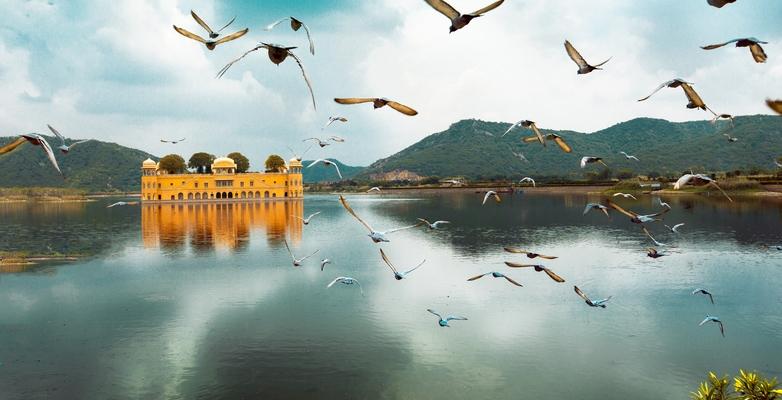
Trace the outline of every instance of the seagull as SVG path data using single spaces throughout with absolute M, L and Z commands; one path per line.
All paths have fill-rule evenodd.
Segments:
M 303 261 L 317 253 L 318 253 L 319 250 L 317 250 L 311 254 L 302 258 L 298 259 L 294 256 L 287 242 L 287 240 L 284 240 L 285 246 L 291 257 L 293 262 L 293 266 L 296 267 L 302 266 L 301 265 Z
M 517 248 L 511 247 L 503 247 L 506 252 L 517 254 L 525 254 L 528 258 L 533 259 L 538 257 L 551 260 L 553 259 L 557 259 L 559 257 L 553 256 L 549 256 L 523 250 Z
M 19 139 L 5 146 L 8 150 L 0 150 L 0 154 L 9 152 L 24 143 L 23 139 L 35 146 L 40 146 L 46 154 L 49 160 L 53 166 L 64 179 L 64 176 L 59 167 L 51 147 L 43 136 L 35 133 L 21 134 Z
M 719 325 L 722 336 L 725 337 L 724 328 L 724 326 L 722 322 L 719 318 L 719 317 L 707 315 L 705 319 L 699 323 L 699 326 L 701 326 L 708 322 L 714 322 L 718 324 Z
M 713 119 L 710 121 L 712 124 L 716 124 L 718 120 L 722 119 L 726 119 L 730 121 L 731 128 L 732 127 L 734 127 L 734 116 L 730 114 L 728 114 L 722 113 L 724 114 L 715 115 Z
M 556 134 L 550 133 L 543 137 L 544 140 L 553 140 L 559 147 L 563 151 L 567 153 L 572 152 L 572 148 L 566 143 L 562 137 Z M 539 138 L 536 136 L 532 136 L 530 137 L 526 137 L 522 139 L 526 143 L 539 141 Z
M 670 209 L 665 209 L 657 213 L 645 215 L 640 215 L 632 211 L 626 210 L 614 203 L 608 200 L 608 206 L 612 208 L 629 217 L 630 217 L 631 222 L 638 224 L 662 220 L 661 219 L 655 218 L 667 213 Z
M 495 278 L 503 278 L 505 279 L 512 284 L 520 287 L 524 287 L 522 285 L 510 278 L 499 272 L 489 272 L 487 273 L 486 273 L 469 278 L 468 281 L 474 281 L 488 275 L 490 275 Z
M 655 249 L 650 247 L 648 248 L 647 249 L 647 255 L 648 257 L 656 259 L 661 257 L 666 256 L 666 254 L 660 253 Z
M 483 14 L 496 8 L 502 4 L 505 0 L 499 0 L 483 8 L 468 14 L 462 14 L 449 4 L 443 0 L 425 0 L 430 6 L 451 20 L 451 25 L 449 29 L 449 33 L 452 33 L 468 25 L 472 19 L 482 16 Z
M 427 219 L 417 218 L 417 220 L 421 222 L 427 226 L 428 228 L 433 230 L 438 228 L 439 225 L 444 224 L 450 224 L 450 221 L 440 220 L 433 222 L 435 223 L 430 223 Z
M 450 180 L 445 180 L 444 183 L 449 183 L 453 185 L 461 185 L 464 183 L 458 180 L 454 180 L 452 179 Z M 780 167 L 782 167 L 781 165 Z
M 107 206 L 106 208 L 112 208 L 116 206 L 117 206 L 136 205 L 140 203 L 136 201 L 132 202 L 128 202 L 120 201 Z
M 695 186 L 712 186 L 716 188 L 731 202 L 733 201 L 728 194 L 724 192 L 714 180 L 707 176 L 700 174 L 685 174 L 678 179 L 673 188 L 674 190 L 678 190 L 687 184 L 691 184 Z
M 737 0 L 707 0 L 708 4 L 712 6 L 717 8 L 721 8 L 727 4 L 730 4 L 735 2 Z
M 314 43 L 309 30 L 306 24 L 295 18 L 291 16 L 276 21 L 270 24 L 264 28 L 265 31 L 269 31 L 273 29 L 278 25 L 286 20 L 290 20 L 290 26 L 293 31 L 297 31 L 303 27 L 307 36 L 309 43 L 309 49 L 311 54 L 315 55 Z
M 693 83 L 687 82 L 679 78 L 674 79 L 663 83 L 649 95 L 647 97 L 637 100 L 640 102 L 645 101 L 664 87 L 675 88 L 681 87 L 689 101 L 686 107 L 690 109 L 698 108 L 703 110 L 707 110 L 716 116 L 716 113 L 706 106 L 701 98 L 692 87 Z
M 740 38 L 731 40 L 723 43 L 704 46 L 700 48 L 707 50 L 711 50 L 719 48 L 734 42 L 736 47 L 749 47 L 752 56 L 756 63 L 765 63 L 768 58 L 760 44 L 765 44 L 769 43 L 753 37 L 748 38 Z
M 774 160 L 775 165 L 779 168 L 782 168 L 782 163 L 778 162 L 780 161 Z
M 371 232 L 368 235 L 374 243 L 387 242 L 391 242 L 386 236 L 392 233 L 403 230 L 414 228 L 421 225 L 420 222 L 414 225 L 393 229 L 385 231 L 376 231 L 370 226 L 360 218 L 356 214 L 344 198 L 344 197 L 340 195 L 339 200 L 345 209 L 365 227 Z
M 487 191 L 483 199 L 482 205 L 485 205 L 486 202 L 490 196 L 493 196 L 497 204 L 501 202 L 501 198 L 499 196 L 496 191 Z
M 536 183 L 534 179 L 530 177 L 523 177 L 519 182 L 519 184 L 521 184 L 525 182 L 531 182 L 534 188 L 535 186 L 536 188 Z
M 457 316 L 448 316 L 444 319 L 440 314 L 435 311 L 431 309 L 427 309 L 427 311 L 433 314 L 439 318 L 438 324 L 442 327 L 450 327 L 449 325 L 449 321 L 454 320 L 469 320 L 465 317 Z
M 511 151 L 514 156 L 518 158 L 522 161 L 529 163 L 529 160 L 525 157 L 523 153 L 519 153 L 512 151 Z
M 333 136 L 329 136 L 328 140 L 329 140 L 340 143 L 344 143 L 345 141 L 346 140 L 342 137 L 335 135 L 331 135 Z
M 668 245 L 657 241 L 651 234 L 646 227 L 642 225 L 642 230 L 655 244 L 656 245 L 662 247 L 668 246 Z M 657 257 L 652 257 L 655 258 Z
M 327 264 L 331 264 L 332 262 L 330 259 L 326 258 L 325 258 L 320 261 L 321 269 L 322 272 Z
M 279 65 L 289 57 L 293 58 L 300 68 L 302 75 L 309 90 L 311 97 L 313 108 L 316 109 L 315 99 L 311 83 L 307 76 L 301 61 L 291 50 L 298 48 L 296 47 L 286 47 L 281 45 L 264 43 L 262 41 L 261 44 L 247 51 L 237 58 L 227 64 L 218 72 L 217 77 L 221 78 L 233 64 L 239 61 L 252 52 L 261 49 L 266 49 L 268 52 L 268 57 L 274 64 Z
M 369 193 L 373 191 L 381 192 L 381 189 L 380 188 L 375 186 L 376 187 L 373 187 L 366 191 L 366 193 Z
M 506 261 L 505 264 L 512 268 L 519 268 L 530 267 L 534 268 L 538 272 L 544 272 L 553 280 L 557 282 L 562 283 L 566 281 L 555 273 L 549 269 L 542 265 L 534 265 L 522 264 L 511 262 Z
M 330 116 L 328 119 L 327 123 L 322 127 L 322 130 L 334 123 L 338 121 L 343 123 L 348 121 L 348 119 L 344 117 L 338 116 Z
M 318 162 L 322 162 L 325 166 L 334 166 L 337 172 L 340 179 L 344 179 L 343 178 L 339 169 L 338 165 L 334 162 L 330 161 L 326 159 L 317 159 L 308 166 L 306 167 L 309 168 L 318 163 Z
M 336 103 L 348 105 L 372 102 L 374 109 L 378 109 L 387 105 L 393 109 L 403 114 L 410 116 L 414 116 L 418 114 L 417 111 L 403 104 L 384 98 L 333 98 Z
M 177 140 L 172 140 L 160 139 L 160 142 L 165 143 L 177 144 L 181 142 L 186 140 L 186 138 L 182 138 Z
M 173 27 L 175 31 L 186 37 L 197 41 L 204 44 L 209 50 L 214 50 L 217 45 L 236 39 L 246 34 L 249 29 L 247 28 L 226 36 L 218 40 L 216 40 L 220 35 L 219 33 L 234 22 L 235 17 L 219 30 L 215 32 L 193 11 L 191 9 L 191 15 L 201 27 L 203 27 L 209 34 L 209 39 L 205 39 L 182 28 L 180 28 L 174 25 Z
M 586 156 L 581 158 L 580 165 L 582 169 L 588 164 L 594 163 L 596 162 L 602 164 L 603 166 L 608 167 L 602 160 L 602 158 L 598 157 Z
M 635 161 L 639 161 L 639 160 L 636 156 L 632 155 L 628 155 L 626 152 L 622 151 L 620 151 L 620 154 L 623 154 L 626 158 L 627 159 L 634 159 Z
M 677 234 L 680 233 L 678 230 L 680 227 L 685 225 L 685 223 L 678 223 L 680 224 L 676 224 L 672 227 L 671 227 L 667 225 L 663 225 L 667 228 L 672 232 Z
M 601 210 L 610 220 L 610 216 L 608 212 L 608 207 L 605 206 L 598 203 L 587 203 L 584 210 L 582 215 L 586 215 L 590 210 L 594 209 Z
M 518 126 L 532 130 L 535 135 L 535 139 L 541 143 L 545 148 L 546 144 L 545 139 L 541 132 L 537 127 L 535 122 L 528 120 L 521 120 L 511 125 L 505 132 L 502 136 L 503 137 L 508 133 L 514 128 Z
M 313 138 L 309 138 L 302 140 L 302 142 L 311 141 L 316 141 L 318 145 L 322 148 L 330 145 L 331 143 L 328 142 L 328 138 L 327 140 L 322 140 L 318 138 L 312 137 Z
M 724 133 L 723 136 L 726 136 L 728 140 L 728 142 L 737 142 L 739 139 L 735 137 L 733 137 L 726 133 Z
M 710 298 L 711 303 L 714 304 L 713 295 L 708 291 L 704 289 L 700 288 L 693 290 L 691 294 L 693 295 L 697 294 L 701 294 L 706 295 Z
M 625 198 L 632 198 L 633 200 L 637 200 L 637 199 L 634 195 L 630 194 L 622 193 L 623 192 L 618 192 L 613 195 L 613 197 L 621 196 Z
M 91 140 L 92 139 L 80 140 L 82 141 L 72 142 L 70 145 L 66 145 L 66 140 L 64 136 L 60 134 L 57 130 L 50 125 L 47 124 L 47 127 L 54 133 L 56 137 L 60 139 L 62 143 L 58 148 L 63 154 L 68 154 L 71 148 L 77 145 Z
M 595 301 L 593 301 L 587 297 L 585 293 L 584 293 L 576 286 L 574 286 L 574 290 L 581 298 L 585 300 L 586 304 L 592 307 L 597 307 L 606 308 L 606 303 L 612 299 L 612 295 L 607 298 Z
M 663 202 L 661 198 L 659 197 L 658 196 L 658 201 L 660 206 L 663 207 L 668 207 L 666 208 L 671 209 L 671 207 L 667 202 Z
M 306 218 L 303 219 L 303 218 L 294 215 L 293 217 L 298 219 L 302 221 L 304 225 L 308 225 L 310 222 L 312 218 L 321 213 L 321 210 L 310 215 Z
M 782 100 L 775 100 L 767 99 L 766 102 L 767 106 L 777 113 L 782 115 Z
M 588 64 L 582 56 L 567 39 L 564 43 L 565 48 L 568 55 L 578 66 L 579 68 L 577 72 L 579 74 L 586 74 L 591 72 L 595 70 L 600 70 L 603 68 L 598 68 L 608 62 L 611 58 L 608 59 L 594 66 Z
M 327 285 L 328 289 L 336 283 L 340 283 L 346 285 L 351 285 L 356 284 L 359 288 L 362 296 L 364 296 L 363 290 L 359 281 L 351 277 L 347 277 L 341 276 L 336 278 Z
M 381 258 L 390 268 L 394 274 L 395 280 L 401 280 L 405 278 L 409 274 L 420 267 L 420 266 L 424 264 L 426 260 L 421 261 L 417 266 L 409 270 L 402 272 L 398 272 L 386 255 L 384 251 L 380 249 Z
M 286 146 L 288 149 L 293 155 L 296 160 L 300 162 L 302 161 L 304 155 L 311 149 L 313 145 L 311 145 L 300 155 L 298 155 L 290 146 Z

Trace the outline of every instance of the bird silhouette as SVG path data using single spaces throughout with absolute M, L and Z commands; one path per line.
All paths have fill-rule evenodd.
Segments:
M 451 25 L 449 28 L 449 33 L 452 33 L 468 25 L 473 19 L 481 16 L 487 12 L 496 8 L 502 4 L 505 0 L 499 0 L 485 7 L 471 13 L 466 14 L 462 14 L 449 4 L 443 0 L 425 0 L 432 8 L 444 15 L 451 21 Z

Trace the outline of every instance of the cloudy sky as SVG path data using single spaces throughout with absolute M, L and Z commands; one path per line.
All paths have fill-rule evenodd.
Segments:
M 267 0 L 217 1 L 131 0 L 107 2 L 44 0 L 4 0 L 0 8 L 0 136 L 45 130 L 48 122 L 70 137 L 110 141 L 162 155 L 175 151 L 185 156 L 204 150 L 220 156 L 239 149 L 258 166 L 272 151 L 290 157 L 286 144 L 303 151 L 302 138 L 337 133 L 348 142 L 311 151 L 306 157 L 329 156 L 360 166 L 393 153 L 461 119 L 472 118 L 494 121 L 536 120 L 541 127 L 592 132 L 635 117 L 646 116 L 679 121 L 706 119 L 706 112 L 686 109 L 682 91 L 666 90 L 644 103 L 635 102 L 666 80 L 679 76 L 696 83 L 696 89 L 714 111 L 741 115 L 769 113 L 762 100 L 782 95 L 782 0 L 741 0 L 720 10 L 707 5 L 705 0 L 511 0 L 454 34 L 448 34 L 449 21 L 421 0 Z M 222 66 L 260 41 L 295 46 L 313 83 L 318 109 L 314 111 L 301 74 L 292 59 L 274 66 L 263 52 L 254 53 L 232 68 L 221 80 L 213 78 Z M 211 51 L 173 31 L 172 23 L 199 34 L 203 33 L 189 14 L 191 8 L 215 28 L 237 16 L 229 31 L 250 27 L 248 35 Z M 334 97 L 390 97 L 418 109 L 420 115 L 408 118 L 389 109 L 373 110 L 370 105 L 344 107 L 333 102 Z M 767 41 L 768 63 L 754 64 L 748 50 L 729 47 L 706 52 L 697 47 L 749 35 Z M 605 70 L 578 77 L 561 44 L 567 38 L 594 64 L 613 55 Z M 308 24 L 315 38 L 316 56 L 308 54 L 306 36 L 282 25 L 270 33 L 262 30 L 267 23 L 291 14 Z M 488 0 L 450 0 L 453 6 L 465 12 L 482 7 Z M 325 132 L 319 130 L 327 116 L 339 114 L 351 120 Z M 159 143 L 159 138 L 188 138 L 176 147 Z

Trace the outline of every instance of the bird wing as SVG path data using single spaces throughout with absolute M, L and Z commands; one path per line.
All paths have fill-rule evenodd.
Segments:
M 568 153 L 572 152 L 572 148 L 559 136 L 554 136 L 553 139 L 556 144 L 560 147 L 560 149 L 567 153 Z
M 469 320 L 465 317 L 459 316 L 448 316 L 446 319 L 446 321 L 457 320 Z
M 83 143 L 93 140 L 91 139 L 86 139 L 84 140 L 73 142 L 68 146 L 69 148 L 70 149 L 71 149 L 77 145 Z
M 319 249 L 317 250 L 311 254 L 306 256 L 299 260 L 300 262 L 305 260 L 310 257 L 318 253 L 319 251 Z
M 543 268 L 543 271 L 553 280 L 560 283 L 564 283 L 566 281 L 565 280 L 555 273 L 549 269 L 547 268 Z
M 501 137 L 503 137 L 512 130 L 512 129 L 521 124 L 521 121 L 514 123 L 505 131 Z
M 54 153 L 51 147 L 46 140 L 42 137 L 39 138 L 39 139 L 41 143 L 41 146 L 44 150 L 51 163 L 61 176 L 65 177 L 64 176 L 58 165 L 58 164 L 54 155 Z
M 715 182 L 714 181 L 710 181 L 707 185 L 708 186 L 713 186 L 717 189 L 731 202 L 733 202 L 732 198 Z
M 538 257 L 545 259 L 549 259 L 550 260 L 559 258 L 556 256 L 550 256 L 539 254 L 538 253 Z
M 680 223 L 675 225 L 670 229 L 673 231 L 678 233 L 677 230 L 680 227 L 685 225 L 685 223 Z
M 215 32 L 209 27 L 207 23 L 200 18 L 192 9 L 191 11 L 191 15 L 200 26 L 202 27 L 211 35 L 215 34 Z
M 585 207 L 583 213 L 583 215 L 585 215 L 597 204 L 593 203 L 588 203 Z
M 469 278 L 468 277 L 468 281 L 474 281 L 483 277 L 491 273 L 485 273 L 483 274 L 477 275 L 473 277 Z
M 505 0 L 499 0 L 485 7 L 475 11 L 467 15 L 478 16 L 479 16 L 500 6 L 504 1 Z
M 686 83 L 682 83 L 681 86 L 686 96 L 690 102 L 693 106 L 701 108 L 702 107 L 706 107 L 705 103 L 695 90 L 692 87 L 692 86 Z M 713 114 L 717 114 L 715 113 L 712 111 Z
M 528 252 L 524 250 L 518 248 L 512 247 L 504 247 L 504 249 L 506 252 L 518 254 L 527 254 Z
M 672 80 L 665 82 L 658 86 L 652 93 L 647 96 L 643 98 L 638 100 L 640 103 L 640 101 L 644 101 L 646 100 L 659 91 L 665 87 L 673 83 L 674 81 L 675 80 Z
M 767 59 L 767 56 L 763 49 L 759 44 L 755 43 L 752 43 L 754 44 L 750 45 L 750 50 L 754 60 L 758 63 L 765 63 Z
M 424 259 L 415 267 L 411 269 L 404 272 L 403 274 L 406 275 L 412 272 L 417 269 L 421 266 L 427 261 Z
M 347 211 L 363 225 L 371 232 L 374 232 L 374 230 L 356 214 L 344 198 L 344 197 L 340 195 L 339 200 L 340 202 Z
M 20 137 L 15 140 L 1 147 L 0 148 L 0 155 L 11 152 L 21 145 L 28 142 L 24 137 Z
M 218 30 L 218 32 L 220 32 L 229 26 L 235 21 L 236 17 L 235 15 L 230 21 Z
M 375 98 L 334 98 L 334 101 L 340 104 L 357 104 L 361 103 L 374 102 Z
M 782 115 L 782 100 L 775 100 L 767 99 L 766 102 L 767 106 L 777 113 Z
M 580 166 L 582 169 L 585 168 L 586 165 L 589 159 L 589 157 L 582 157 L 581 161 L 580 162 Z
M 450 224 L 450 221 L 440 220 L 436 221 L 431 225 L 433 225 L 436 227 L 439 224 Z
M 722 322 L 718 320 L 714 322 L 717 322 L 720 328 L 721 333 L 723 337 L 725 337 L 724 326 Z
M 482 204 L 482 205 L 486 205 L 485 204 L 488 199 L 490 195 L 491 196 L 492 193 L 491 192 L 487 192 L 484 197 Z
M 444 15 L 451 20 L 454 20 L 460 17 L 461 14 L 449 4 L 442 0 L 425 0 L 427 4 L 428 4 L 437 11 Z
M 55 135 L 55 136 L 61 140 L 63 145 L 65 144 L 65 137 L 62 135 L 54 128 L 50 125 L 47 124 L 47 126 Z
M 331 163 L 335 168 L 337 173 L 338 173 L 339 178 L 342 179 L 343 179 L 343 176 L 342 176 L 338 166 L 336 163 Z
M 227 71 L 231 66 L 242 59 L 247 55 L 254 51 L 258 50 L 262 48 L 267 48 L 267 46 L 262 44 L 255 47 L 250 50 L 247 51 L 237 58 L 227 64 L 218 72 L 217 77 L 217 78 L 221 78 Z
M 266 31 L 268 31 L 274 29 L 276 26 L 285 21 L 290 20 L 290 17 L 286 17 L 281 19 L 280 19 L 268 25 L 263 29 Z
M 288 245 L 287 240 L 284 240 L 284 243 L 287 250 L 289 254 L 294 261 L 296 261 L 295 257 L 292 252 Z
M 302 22 L 301 24 L 302 26 L 305 30 L 306 35 L 308 39 L 309 45 L 310 54 L 315 55 L 315 51 L 314 42 L 313 40 L 310 32 L 307 25 Z
M 534 267 L 534 265 L 517 263 L 508 261 L 503 262 L 509 267 L 513 268 L 517 268 Z
M 540 131 L 537 127 L 535 123 L 531 123 L 530 125 L 530 129 L 534 132 L 539 142 L 545 147 L 546 147 L 545 139 Z
M 585 293 L 580 290 L 577 286 L 574 286 L 574 290 L 576 294 L 589 303 L 591 303 L 591 300 L 587 297 Z
M 674 190 L 678 190 L 689 183 L 693 178 L 694 176 L 691 174 L 684 174 L 676 181 L 673 187 Z
M 120 202 L 116 202 L 108 206 L 107 207 L 107 208 L 111 208 L 116 206 L 122 203 Z
M 700 325 L 698 326 L 701 326 L 706 323 L 710 321 L 711 319 L 712 318 L 708 316 L 698 324 Z
M 503 276 L 506 280 L 512 284 L 517 285 L 515 286 L 523 287 L 523 285 L 519 283 L 507 276 L 503 275 Z
M 410 116 L 414 116 L 418 114 L 419 113 L 415 110 L 407 106 L 402 104 L 395 101 L 388 101 L 387 105 L 397 111 L 406 115 Z
M 382 248 L 380 250 L 381 257 L 384 262 L 389 266 L 392 271 L 392 272 L 397 273 L 397 271 L 396 269 L 386 255 Z
M 735 39 L 722 43 L 704 46 L 700 47 L 705 50 L 711 50 L 719 48 L 729 44 L 737 42 L 742 39 Z
M 665 245 L 659 242 L 653 237 L 645 226 L 642 226 L 642 229 L 645 234 L 658 246 L 663 246 Z M 657 252 L 655 249 L 650 249 L 651 252 L 652 250 L 655 255 Z
M 589 66 L 589 65 L 571 43 L 567 39 L 564 43 L 565 48 L 570 58 L 581 68 L 585 68 Z
M 327 288 L 329 288 L 335 284 L 336 283 L 343 279 L 345 277 L 337 277 L 327 285 Z
M 301 70 L 304 79 L 307 85 L 310 92 L 314 109 L 317 109 L 315 102 L 314 92 L 313 91 L 311 83 L 307 76 L 302 63 L 300 59 L 292 52 L 289 49 L 288 53 L 297 63 Z M 340 177 L 341 179 L 341 174 Z
M 388 230 L 382 233 L 386 234 L 390 234 L 395 232 L 409 229 L 417 227 L 423 225 L 421 224 L 423 223 L 419 222 L 413 225 L 402 227 Z
M 714 304 L 714 302 L 713 297 L 711 293 L 707 292 L 708 295 L 712 304 Z
M 428 225 L 432 225 L 428 220 L 421 218 L 417 218 L 417 220 Z
M 442 319 L 441 315 L 432 309 L 427 309 L 427 311 L 435 315 L 439 318 Z
M 297 216 L 293 216 L 293 218 L 296 218 L 300 220 L 304 221 L 306 220 L 302 218 Z
M 238 38 L 241 37 L 246 34 L 249 30 L 250 29 L 246 28 L 242 30 L 241 30 L 229 35 L 223 37 L 215 42 L 215 46 Z
M 317 215 L 321 213 L 321 211 L 317 211 L 319 212 L 316 212 L 307 217 L 308 220 Z
M 178 26 L 173 25 L 173 27 L 177 32 L 186 37 L 197 41 L 202 43 L 206 43 L 205 39 L 182 28 L 176 27 Z
M 608 206 L 631 218 L 637 218 L 638 216 L 639 215 L 634 212 L 630 211 L 624 209 L 620 206 L 616 204 L 609 200 L 608 202 Z

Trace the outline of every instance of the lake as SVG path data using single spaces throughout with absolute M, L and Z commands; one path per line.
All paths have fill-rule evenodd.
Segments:
M 147 205 L 105 208 L 116 199 L 64 204 L 0 204 L 0 251 L 78 254 L 81 260 L 2 269 L 0 276 L 0 395 L 3 399 L 185 399 L 296 398 L 481 399 L 685 399 L 710 370 L 734 375 L 741 367 L 782 378 L 782 253 L 772 246 L 782 243 L 782 201 L 747 199 L 732 204 L 716 197 L 665 197 L 674 209 L 665 216 L 664 224 L 686 223 L 676 235 L 657 222 L 648 226 L 668 256 L 653 260 L 644 253 L 650 243 L 637 226 L 615 212 L 611 221 L 596 210 L 582 216 L 583 205 L 600 197 L 579 195 L 515 194 L 481 207 L 482 194 L 463 193 L 422 195 L 356 195 L 346 197 L 356 212 L 376 230 L 412 225 L 418 217 L 453 221 L 435 231 L 421 227 L 389 234 L 390 243 L 375 244 L 332 195 L 309 195 L 302 201 L 264 203 Z M 507 268 L 503 261 L 526 262 L 524 255 L 504 253 L 503 246 L 515 246 L 560 258 L 540 261 L 567 281 L 559 284 L 540 271 Z M 408 269 L 425 259 L 423 266 L 398 282 L 380 259 L 380 247 L 399 269 Z M 659 209 L 656 196 L 618 202 L 636 212 L 651 213 Z M 575 284 L 594 299 L 613 296 L 605 309 L 588 307 L 572 290 Z M 441 328 L 426 308 L 469 318 Z M 469 282 L 467 278 L 490 271 L 505 273 L 524 287 L 489 277 Z M 298 257 L 320 250 L 299 268 L 293 268 L 284 239 Z M 720 316 L 725 326 L 724 339 L 715 324 L 697 325 L 708 314 Z M 340 275 L 356 278 L 362 286 L 326 285 Z M 703 287 L 713 293 L 715 303 L 690 291 Z M 306 227 L 296 218 L 321 211 Z M 319 260 L 326 257 L 334 261 L 321 272 Z

